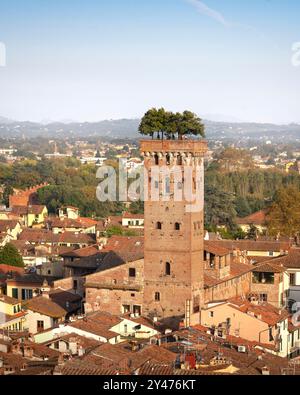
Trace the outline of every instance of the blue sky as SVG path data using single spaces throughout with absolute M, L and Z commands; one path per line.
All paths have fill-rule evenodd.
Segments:
M 200 115 L 216 118 L 279 123 L 300 122 L 300 68 L 292 65 L 292 44 L 300 41 L 300 4 L 299 0 L 176 0 L 21 0 L 0 0 L 0 41 L 6 45 L 6 67 L 0 67 L 0 115 L 20 120 L 64 120 L 95 121 L 104 119 L 141 116 L 150 106 L 162 106 L 173 111 L 191 109 Z

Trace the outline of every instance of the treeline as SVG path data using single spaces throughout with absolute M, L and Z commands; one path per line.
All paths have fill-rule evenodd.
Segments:
M 40 204 L 46 204 L 50 213 L 55 213 L 60 205 L 73 205 L 79 207 L 82 215 L 102 218 L 107 216 L 121 213 L 125 208 L 123 204 L 116 202 L 99 202 L 96 197 L 96 188 L 100 181 L 96 177 L 97 168 L 93 165 L 83 165 L 74 158 L 69 158 L 57 160 L 49 160 L 44 158 L 40 161 L 27 160 L 10 165 L 0 163 L 0 182 L 2 190 L 1 202 L 7 205 L 9 195 L 14 188 L 21 189 L 45 182 L 50 183 L 49 187 L 41 189 L 38 193 Z M 216 226 L 225 224 L 230 228 L 236 228 L 235 222 L 237 217 L 243 217 L 263 208 L 270 206 L 277 191 L 281 188 L 293 185 L 300 191 L 300 176 L 296 172 L 288 174 L 277 170 L 267 170 L 251 169 L 242 171 L 226 172 L 221 172 L 213 168 L 207 168 L 205 176 L 205 221 L 207 227 Z M 132 212 L 143 212 L 143 205 L 135 202 L 132 206 Z M 116 162 L 109 163 L 116 166 Z
M 226 205 L 230 199 L 232 204 L 229 207 L 229 211 L 234 208 L 237 216 L 242 217 L 246 216 L 271 204 L 274 199 L 275 194 L 278 189 L 292 185 L 300 190 L 300 175 L 295 172 L 288 174 L 277 170 L 264 170 L 252 169 L 254 170 L 239 171 L 223 173 L 213 170 L 208 170 L 205 176 L 206 190 L 208 193 L 212 187 L 215 191 L 222 198 L 222 194 L 228 195 L 226 199 Z M 224 210 L 227 208 L 224 205 Z
M 101 218 L 120 213 L 125 209 L 123 204 L 116 202 L 99 202 L 96 197 L 96 188 L 100 181 L 96 177 L 97 168 L 93 165 L 82 165 L 79 161 L 74 158 L 69 158 L 57 160 L 49 160 L 45 158 L 41 161 L 27 160 L 12 165 L 4 164 L 0 164 L 0 182 L 3 190 L 1 198 L 2 204 L 8 205 L 8 195 L 13 192 L 13 188 L 22 189 L 45 182 L 51 185 L 38 191 L 38 197 L 40 204 L 45 204 L 50 213 L 57 213 L 57 209 L 63 205 L 73 205 L 80 209 L 81 215 Z

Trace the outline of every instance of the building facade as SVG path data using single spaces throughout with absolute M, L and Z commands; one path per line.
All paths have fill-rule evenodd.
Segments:
M 202 189 L 204 181 L 203 166 L 203 159 L 207 149 L 206 141 L 181 140 L 145 140 L 140 143 L 146 171 L 145 188 L 148 194 L 145 199 L 145 214 L 144 287 L 143 314 L 147 316 L 156 316 L 162 319 L 183 316 L 189 321 L 195 313 L 199 315 L 201 304 L 203 300 L 203 204 L 204 197 L 202 192 L 198 206 L 190 207 L 194 202 L 183 193 L 181 200 L 178 193 L 187 191 L 190 183 L 193 194 Z

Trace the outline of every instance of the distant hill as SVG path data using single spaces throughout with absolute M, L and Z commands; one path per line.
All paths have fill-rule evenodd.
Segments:
M 25 137 L 29 138 L 42 136 L 48 138 L 61 138 L 104 137 L 113 139 L 118 138 L 138 138 L 138 133 L 139 119 L 130 119 L 106 120 L 92 123 L 86 122 L 82 123 L 76 122 L 65 123 L 59 122 L 54 122 L 46 124 L 31 122 L 19 122 L 0 117 L 0 138 L 19 137 Z M 292 141 L 300 139 L 300 125 L 296 124 L 284 125 L 249 123 L 225 122 L 220 122 L 204 120 L 206 127 L 206 134 L 208 139 L 218 139 L 222 140 L 227 139 L 239 140 L 252 139 L 268 139 L 279 140 Z

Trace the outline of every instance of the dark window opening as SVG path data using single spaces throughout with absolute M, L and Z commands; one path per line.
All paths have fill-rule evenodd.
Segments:
M 264 272 L 254 272 L 253 275 L 253 283 L 258 284 L 274 284 L 274 273 Z
M 166 155 L 166 164 L 169 165 L 170 165 L 170 155 Z
M 154 157 L 155 161 L 155 165 L 159 165 L 159 156 L 156 154 Z
M 161 222 L 157 222 L 156 227 L 156 229 L 161 230 L 162 228 L 162 223 Z
M 37 332 L 40 332 L 44 330 L 44 321 L 39 321 L 38 319 L 37 324 Z
M 290 284 L 291 286 L 295 286 L 296 284 L 296 275 L 295 273 L 291 273 L 290 276 Z
M 136 269 L 134 268 L 129 268 L 129 277 L 136 277 Z
M 166 262 L 165 267 L 165 274 L 168 276 L 172 275 L 171 274 L 171 264 L 168 262 Z
M 160 301 L 160 294 L 161 293 L 157 292 L 155 294 L 155 301 Z
M 175 230 L 179 231 L 181 227 L 180 223 L 176 222 L 175 225 Z

